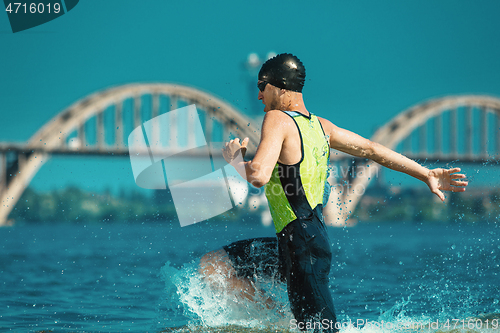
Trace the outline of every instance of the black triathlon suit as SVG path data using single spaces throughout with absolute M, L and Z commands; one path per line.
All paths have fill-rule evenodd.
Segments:
M 298 323 L 309 323 L 315 324 L 327 322 L 329 326 L 323 327 L 323 332 L 335 332 L 339 330 L 335 327 L 336 317 L 333 302 L 329 288 L 329 275 L 332 258 L 332 254 L 322 212 L 323 204 L 317 204 L 313 209 L 307 200 L 301 183 L 300 171 L 305 166 L 300 162 L 294 165 L 284 165 L 277 163 L 274 183 L 285 189 L 292 188 L 291 192 L 285 191 L 286 199 L 297 218 L 287 224 L 276 234 L 277 238 L 260 238 L 238 241 L 223 247 L 236 270 L 238 276 L 248 278 L 275 277 L 286 283 L 291 310 Z M 297 125 L 301 140 L 310 140 L 310 132 L 306 138 L 302 137 L 307 130 L 309 125 L 314 121 L 318 124 L 317 118 L 313 118 L 292 112 L 285 112 L 293 118 Z M 315 131 L 321 131 L 319 135 L 324 134 L 320 125 L 316 125 Z M 304 157 L 304 143 L 302 142 L 302 161 Z M 312 146 L 309 141 L 308 150 Z M 326 145 L 327 153 L 330 147 Z M 309 161 L 314 157 L 309 156 Z M 278 208 L 283 211 L 283 206 Z
M 276 237 L 257 238 L 238 241 L 223 247 L 232 262 L 238 276 L 251 279 L 270 278 L 278 279 L 287 284 L 287 288 L 292 312 L 296 320 L 301 323 L 312 322 L 317 324 L 326 319 L 329 324 L 337 322 L 333 302 L 329 288 L 329 275 L 332 256 L 329 240 L 324 223 L 315 213 L 313 218 L 307 221 L 296 220 L 288 224 Z M 326 329 L 322 332 L 338 332 L 334 327 L 330 330 Z M 321 206 L 317 206 L 317 210 L 321 210 Z

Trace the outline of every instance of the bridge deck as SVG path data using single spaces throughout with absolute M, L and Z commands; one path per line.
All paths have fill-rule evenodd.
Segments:
M 45 153 L 52 155 L 83 155 L 106 156 L 129 156 L 129 151 L 128 147 L 122 146 L 92 146 L 76 148 L 66 147 L 57 147 L 33 146 L 23 143 L 0 143 L 0 153 L 5 153 L 12 152 L 18 154 L 28 154 L 36 152 Z M 404 155 L 421 163 L 433 162 L 448 163 L 454 162 L 465 163 L 478 163 L 493 162 L 498 165 L 500 160 L 500 155 L 494 156 L 482 153 L 478 154 L 465 154 L 467 155 L 441 153 L 433 154 L 413 154 L 409 153 Z M 154 155 L 184 157 L 201 157 L 206 156 L 206 149 L 198 148 L 185 151 L 181 148 L 168 148 L 151 151 Z M 342 152 L 331 152 L 331 161 L 340 161 L 351 160 L 353 157 Z M 219 150 L 211 151 L 213 157 L 222 158 L 222 154 Z M 148 149 L 143 151 L 137 151 L 137 153 L 146 156 L 151 152 Z M 246 158 L 252 158 L 253 156 L 250 152 Z M 364 159 L 355 158 L 359 161 Z

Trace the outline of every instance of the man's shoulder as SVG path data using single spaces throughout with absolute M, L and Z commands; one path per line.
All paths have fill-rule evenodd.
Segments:
M 288 117 L 284 111 L 278 110 L 271 110 L 266 112 L 265 117 Z
M 288 115 L 284 112 L 280 110 L 270 110 L 272 111 L 267 111 L 264 117 L 262 125 L 262 131 L 268 133 L 274 132 L 275 134 L 279 133 L 283 133 L 285 135 L 292 130 L 296 128 L 293 118 Z
M 292 118 L 283 111 L 279 110 L 269 110 L 271 111 L 267 111 L 264 117 L 264 122 L 271 123 L 280 122 L 275 124 L 277 124 L 281 123 L 284 124 L 290 121 L 293 122 Z
M 319 117 L 319 116 L 317 117 L 321 124 L 324 129 L 328 128 L 332 128 L 333 125 L 333 127 L 335 126 L 332 122 L 325 118 Z

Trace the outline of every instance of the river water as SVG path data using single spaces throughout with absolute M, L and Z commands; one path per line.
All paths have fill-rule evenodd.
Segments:
M 81 222 L 77 224 L 57 223 L 21 224 L 0 229 L 0 331 L 15 332 L 219 332 L 268 332 L 295 331 L 286 300 L 285 288 L 276 281 L 262 281 L 262 286 L 276 301 L 276 307 L 271 310 L 257 304 L 248 304 L 227 293 L 216 292 L 206 287 L 197 272 L 197 260 L 206 252 L 240 239 L 273 235 L 273 229 L 261 225 L 205 222 L 182 228 L 175 223 L 157 222 L 87 223 Z M 499 331 L 500 295 L 500 227 L 494 223 L 467 223 L 462 221 L 444 223 L 361 223 L 351 228 L 328 228 L 334 255 L 331 273 L 331 291 L 343 332 L 404 332 L 415 331 L 434 332 Z

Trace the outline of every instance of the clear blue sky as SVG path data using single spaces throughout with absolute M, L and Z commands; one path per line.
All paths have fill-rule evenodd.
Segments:
M 477 93 L 500 96 L 500 1 L 494 0 L 480 2 L 449 0 L 390 1 L 374 0 L 342 1 L 324 1 L 309 5 L 302 1 L 241 2 L 237 1 L 154 1 L 107 0 L 103 1 L 82 1 L 66 15 L 40 26 L 15 34 L 11 32 L 6 13 L 0 14 L 0 141 L 25 141 L 50 119 L 77 100 L 93 92 L 112 86 L 133 82 L 175 82 L 195 86 L 211 92 L 242 110 L 255 113 L 255 103 L 247 91 L 247 75 L 241 66 L 251 51 L 263 56 L 269 51 L 295 53 L 304 63 L 307 70 L 307 80 L 304 92 L 307 107 L 312 112 L 330 119 L 339 126 L 347 128 L 367 137 L 399 112 L 426 99 L 452 94 Z M 73 183 L 91 190 L 125 187 L 134 183 L 127 160 L 116 161 L 76 158 L 68 159 L 54 158 L 43 167 L 32 182 L 37 189 L 49 189 Z

